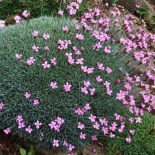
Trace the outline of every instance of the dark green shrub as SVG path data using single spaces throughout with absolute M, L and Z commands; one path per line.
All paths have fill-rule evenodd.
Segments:
M 6 17 L 13 16 L 17 14 L 21 14 L 23 10 L 29 10 L 31 13 L 31 17 L 37 17 L 43 15 L 50 15 L 55 12 L 55 14 L 58 10 L 59 6 L 59 2 L 46 0 L 34 0 L 36 1 L 30 0 L 4 0 L 0 5 L 0 19 L 5 19 Z
M 6 20 L 7 24 L 13 23 L 13 17 L 16 15 L 22 15 L 20 14 L 24 11 L 22 10 L 29 10 L 31 13 L 31 18 L 35 18 L 40 16 L 44 16 L 44 15 L 48 16 L 52 15 L 53 16 L 57 15 L 59 9 L 65 10 L 66 6 L 72 0 L 66 0 L 66 1 L 65 5 L 63 2 L 65 1 L 61 0 L 5 0 L 0 3 L 0 19 Z M 87 9 L 88 9 L 90 2 L 85 1 L 80 8 L 77 15 L 79 16 L 80 15 Z

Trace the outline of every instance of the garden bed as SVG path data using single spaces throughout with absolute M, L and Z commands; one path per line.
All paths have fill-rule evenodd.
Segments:
M 12 139 L 10 135 L 24 139 L 26 141 L 31 141 L 33 146 L 39 151 L 38 147 L 43 148 L 45 154 L 63 154 L 64 149 L 68 149 L 68 154 L 90 154 L 103 155 L 103 152 L 108 155 L 116 153 L 123 155 L 132 155 L 141 153 L 145 155 L 155 153 L 154 128 L 155 121 L 154 117 L 146 112 L 154 112 L 154 91 L 153 84 L 154 80 L 153 75 L 154 70 L 151 64 L 154 63 L 154 54 L 151 49 L 150 42 L 155 42 L 154 35 L 149 32 L 145 29 L 145 25 L 133 16 L 120 11 L 117 7 L 111 9 L 107 8 L 102 12 L 98 9 L 90 10 L 76 21 L 69 18 L 63 17 L 63 11 L 58 11 L 59 17 L 42 17 L 35 19 L 24 21 L 17 25 L 9 26 L 0 31 L 0 51 L 2 70 L 0 70 L 2 76 L 1 87 L 2 85 L 0 108 L 0 127 L 8 136 L 1 134 L 1 138 L 0 153 L 19 153 L 19 150 L 25 148 L 26 150 L 30 148 L 29 144 L 20 140 L 21 145 L 17 145 L 19 138 Z M 70 8 L 73 6 L 68 6 L 68 11 L 72 16 L 78 9 L 76 2 L 74 13 Z M 51 152 L 45 151 L 49 148 L 57 151 Z

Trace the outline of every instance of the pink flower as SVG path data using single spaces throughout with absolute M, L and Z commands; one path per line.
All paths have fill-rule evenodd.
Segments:
M 4 133 L 8 135 L 10 132 L 11 134 L 11 129 L 9 128 L 7 128 L 3 130 L 4 132 Z
M 87 103 L 84 108 L 87 110 L 90 110 L 91 109 L 90 104 Z
M 50 128 L 53 129 L 56 127 L 56 122 L 54 121 L 52 121 L 49 125 Z
M 60 10 L 58 11 L 58 15 L 63 16 L 64 15 L 64 11 Z
M 38 37 L 39 36 L 39 32 L 38 31 L 34 31 L 33 33 L 32 31 L 32 36 L 34 37 Z
M 24 95 L 26 99 L 29 99 L 31 96 L 32 95 L 28 92 L 27 91 Z
M 61 125 L 65 123 L 65 120 L 59 117 L 58 116 L 56 120 L 54 120 L 58 123 L 57 124 L 61 126 Z
M 97 141 L 97 136 L 95 135 L 92 136 L 92 141 Z
M 99 130 L 99 126 L 100 128 L 99 123 L 95 122 L 94 126 L 93 124 L 94 129 Z
M 111 73 L 112 71 L 113 70 L 109 67 L 107 67 L 106 70 L 107 73 Z
M 93 73 L 94 69 L 94 67 L 90 67 L 88 68 L 87 69 L 87 74 L 89 74 Z
M 30 12 L 28 10 L 24 10 L 22 14 L 25 18 L 29 17 L 30 16 Z
M 75 149 L 75 146 L 70 144 L 69 145 L 68 150 L 71 151 Z
M 45 33 L 43 35 L 44 40 L 48 40 L 50 37 L 50 35 Z
M 23 119 L 22 115 L 18 115 L 17 118 L 18 123 L 23 121 Z
M 125 137 L 125 141 L 128 143 L 131 143 L 132 140 L 130 136 L 126 138 Z
M 77 3 L 81 4 L 83 0 L 77 0 Z
M 110 85 L 110 84 L 107 80 L 104 84 L 104 86 L 109 87 Z
M 24 130 L 28 133 L 32 133 L 33 129 L 32 130 L 31 126 L 29 126 Z
M 0 104 L 0 110 L 3 110 L 5 105 L 4 104 L 2 101 Z
M 50 68 L 50 63 L 49 65 L 47 61 L 45 61 L 42 65 L 44 69 L 49 68 Z
M 54 139 L 53 142 L 53 147 L 59 147 L 59 140 Z
M 35 124 L 37 130 L 38 128 L 39 130 L 40 126 L 42 126 L 42 123 L 37 120 L 34 124 Z
M 111 131 L 109 137 L 112 138 L 116 137 L 115 136 L 115 133 L 114 135 Z
M 63 26 L 63 31 L 66 32 L 70 31 L 69 30 L 69 29 L 66 25 L 64 28 Z
M 79 3 L 75 2 L 70 2 L 68 6 L 67 4 L 67 10 L 68 10 L 70 15 L 75 15 L 76 14 L 78 9 L 79 9 Z
M 97 65 L 98 69 L 103 71 L 105 68 L 102 63 L 97 62 Z
M 75 114 L 79 115 L 79 116 L 84 114 L 83 110 L 79 108 L 75 110 Z
M 87 95 L 88 93 L 87 87 L 82 87 L 81 90 L 81 92 Z
M 75 61 L 72 57 L 68 59 L 68 63 L 71 65 L 72 65 L 76 62 Z
M 140 6 L 136 4 L 136 8 L 140 8 Z
M 24 122 L 19 122 L 18 125 L 18 129 L 21 129 L 25 127 L 25 126 Z
M 95 88 L 90 88 L 89 91 L 90 91 L 90 95 L 94 95 L 96 90 Z
M 71 85 L 67 82 L 64 86 L 64 90 L 67 92 L 71 91 Z
M 33 57 L 29 57 L 31 58 L 27 59 L 26 63 L 30 66 L 30 65 L 35 64 L 33 63 L 37 60 Z
M 131 84 L 126 82 L 124 86 L 126 89 L 130 91 L 131 89 Z
M 49 51 L 50 50 L 48 46 L 45 46 L 44 49 L 45 51 Z
M 51 82 L 50 85 L 52 89 L 54 89 L 58 88 L 57 83 L 58 82 Z
M 51 60 L 51 64 L 55 66 L 57 63 L 56 58 L 54 56 Z
M 22 54 L 16 54 L 16 59 L 19 60 L 22 58 Z
M 114 115 L 116 120 L 120 120 L 121 116 L 119 114 L 115 113 Z
M 97 82 L 101 83 L 103 81 L 101 77 L 102 76 L 97 76 L 96 79 Z
M 55 131 L 60 132 L 60 125 L 56 124 L 54 128 Z
M 39 99 L 34 99 L 33 101 L 33 105 L 37 105 L 36 106 L 40 104 L 40 103 Z
M 99 51 L 100 48 L 101 50 L 102 46 L 100 42 L 99 42 L 97 43 L 93 46 L 93 50 L 98 51 Z
M 106 118 L 101 119 L 101 117 L 99 120 L 101 124 L 101 125 L 108 126 L 108 122 Z
M 84 36 L 81 34 L 76 34 L 76 39 L 82 41 L 80 40 L 84 40 Z
M 85 60 L 82 58 L 80 58 L 76 60 L 76 64 L 81 65 L 85 64 L 84 63 L 83 61 Z
M 89 119 L 91 122 L 95 122 L 96 118 L 97 117 L 91 114 L 89 117 Z
M 113 91 L 108 88 L 107 90 L 107 94 L 111 96 Z
M 129 130 L 130 134 L 133 135 L 135 134 L 135 130 Z
M 84 85 L 85 87 L 89 87 L 91 85 L 90 81 L 84 81 Z
M 81 66 L 82 71 L 85 73 L 87 73 L 87 66 Z
M 131 117 L 132 118 L 129 118 L 130 123 L 132 124 L 134 121 L 135 120 Z
M 84 126 L 85 127 L 83 123 L 79 122 L 78 123 L 78 129 L 82 130 L 83 128 L 84 130 Z
M 141 123 L 141 119 L 142 118 L 138 117 L 136 119 L 135 117 L 136 123 Z
M 63 142 L 63 146 L 64 146 L 68 147 L 68 143 L 65 139 Z
M 14 18 L 14 19 L 16 23 L 16 24 L 20 23 L 20 22 L 22 18 L 20 16 L 16 15 Z
M 71 152 L 66 155 L 76 155 L 72 152 Z
M 114 124 L 113 122 L 109 128 L 110 130 L 114 132 L 115 131 L 117 126 L 116 122 L 114 122 Z
M 102 131 L 104 135 L 107 135 L 109 132 L 107 127 L 102 127 Z
M 39 47 L 38 47 L 34 45 L 33 47 L 32 45 L 32 49 L 34 52 L 38 52 L 39 51 Z
M 108 54 L 111 53 L 111 47 L 110 46 L 106 46 L 104 49 L 104 52 Z
M 5 27 L 5 21 L 4 20 L 0 20 L 0 29 L 4 27 Z
M 80 29 L 80 25 L 76 25 L 76 30 L 79 30 Z
M 84 139 L 82 140 L 86 139 L 86 134 L 85 134 L 81 132 L 80 135 L 80 139 Z

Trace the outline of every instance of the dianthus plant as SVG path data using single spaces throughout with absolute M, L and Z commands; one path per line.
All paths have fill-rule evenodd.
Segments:
M 110 138 L 115 138 L 116 134 L 120 134 L 126 131 L 128 136 L 123 139 L 128 143 L 132 143 L 132 136 L 136 133 L 135 129 L 126 130 L 126 123 L 141 123 L 141 116 L 144 114 L 143 109 L 149 111 L 153 110 L 153 105 L 155 100 L 155 96 L 149 91 L 153 89 L 155 78 L 155 68 L 151 67 L 145 68 L 151 61 L 154 55 L 149 46 L 150 42 L 155 42 L 155 35 L 148 32 L 142 27 L 133 29 L 135 22 L 135 17 L 131 15 L 126 15 L 121 21 L 119 8 L 115 8 L 108 14 L 103 14 L 97 7 L 83 14 L 82 18 L 72 20 L 64 17 L 62 9 L 59 12 L 60 17 L 43 17 L 31 20 L 27 23 L 23 22 L 17 25 L 7 27 L 0 30 L 0 73 L 1 77 L 0 84 L 0 128 L 7 134 L 11 133 L 25 139 L 30 140 L 39 144 L 55 148 L 66 148 L 70 153 L 77 147 L 85 146 L 97 140 L 102 136 L 107 136 Z M 67 5 L 67 10 L 71 16 L 75 15 L 79 8 L 81 1 L 73 2 Z M 124 115 L 119 114 L 123 109 Z

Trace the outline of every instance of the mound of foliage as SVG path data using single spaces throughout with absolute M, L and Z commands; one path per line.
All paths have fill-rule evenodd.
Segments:
M 42 133 L 44 132 L 45 142 L 49 143 L 53 139 L 67 140 L 78 143 L 78 141 L 74 139 L 79 139 L 79 143 L 81 142 L 79 138 L 80 130 L 81 129 L 77 129 L 78 122 L 85 123 L 85 131 L 89 136 L 94 133 L 93 127 L 88 117 L 92 114 L 99 117 L 103 117 L 103 114 L 113 117 L 112 114 L 119 111 L 120 101 L 115 100 L 116 94 L 123 85 L 114 83 L 118 76 L 118 70 L 121 77 L 125 75 L 117 69 L 107 74 L 108 68 L 110 72 L 115 67 L 119 68 L 118 60 L 122 64 L 122 57 L 116 59 L 115 54 L 113 56 L 95 52 L 91 49 L 95 39 L 91 37 L 90 33 L 85 32 L 81 29 L 78 33 L 85 36 L 83 41 L 78 40 L 75 36 L 76 31 L 74 28 L 74 24 L 70 20 L 64 19 L 42 17 L 42 18 L 32 20 L 28 24 L 25 22 L 17 26 L 7 27 L 1 31 L 1 64 L 1 71 L 2 79 L 1 83 L 2 93 L 2 99 L 5 104 L 6 111 L 4 110 L 1 114 L 1 125 L 8 126 L 16 126 L 12 130 L 20 135 L 28 138 L 29 137 L 38 142 Z M 20 124 L 17 119 L 18 116 L 22 116 L 25 127 L 31 125 L 38 121 L 42 123 L 42 129 L 35 132 L 35 139 L 33 134 L 26 134 L 25 130 L 18 130 Z M 52 121 L 54 125 L 58 117 L 64 120 L 59 132 L 51 130 L 49 125 Z M 114 54 L 120 48 L 118 44 L 112 43 Z M 63 32 L 62 27 L 64 27 L 66 26 L 70 29 L 70 33 Z M 39 36 L 34 38 L 32 35 L 36 29 L 39 33 Z M 109 85 L 109 90 L 105 90 L 103 83 Z M 49 39 L 42 38 L 48 34 L 49 34 Z M 84 68 L 88 68 L 87 72 L 85 72 Z M 76 116 L 80 114 L 85 116 Z M 65 133 L 60 135 L 60 132 Z M 114 88 L 111 92 L 112 86 Z M 7 117 L 6 112 L 9 114 Z M 89 105 L 91 109 L 89 111 Z M 104 44 L 108 45 L 109 43 Z
M 11 132 L 23 138 L 37 143 L 38 144 L 56 148 L 66 148 L 70 151 L 74 150 L 76 146 L 79 147 L 87 145 L 103 136 L 113 138 L 117 135 L 129 130 L 125 125 L 131 123 L 141 123 L 141 117 L 143 114 L 143 108 L 149 111 L 153 110 L 154 95 L 148 92 L 155 79 L 153 73 L 155 69 L 148 69 L 142 73 L 140 72 L 141 66 L 146 67 L 154 56 L 153 52 L 149 50 L 149 42 L 155 42 L 155 35 L 147 32 L 142 27 L 136 30 L 132 28 L 135 21 L 135 16 L 129 15 L 122 21 L 114 17 L 121 15 L 120 12 L 116 7 L 109 15 L 102 14 L 100 10 L 96 8 L 90 10 L 86 13 L 78 20 L 67 19 L 63 17 L 59 18 L 53 17 L 43 17 L 20 23 L 20 24 L 3 28 L 0 32 L 0 69 L 1 80 L 0 83 L 0 127 L 7 135 Z M 70 3 L 67 7 L 67 10 L 72 17 L 79 8 L 79 1 Z M 127 144 L 132 142 L 131 132 L 127 137 L 123 137 Z M 118 112 L 124 111 L 123 115 Z

